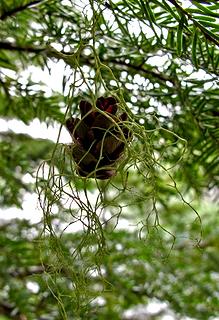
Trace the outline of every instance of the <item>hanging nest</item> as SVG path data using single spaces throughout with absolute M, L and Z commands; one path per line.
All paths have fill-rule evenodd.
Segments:
M 84 100 L 81 101 L 79 106 L 82 119 L 70 117 L 66 122 L 66 126 L 73 140 L 73 144 L 71 146 L 71 152 L 77 167 L 77 171 L 80 176 L 101 179 L 108 179 L 116 174 L 116 165 L 119 159 L 121 159 L 126 143 L 131 140 L 131 135 L 130 131 L 124 123 L 127 119 L 127 113 L 116 115 L 118 108 L 118 101 L 113 97 L 107 97 L 109 98 L 99 97 L 96 102 L 96 108 L 93 108 L 91 104 Z

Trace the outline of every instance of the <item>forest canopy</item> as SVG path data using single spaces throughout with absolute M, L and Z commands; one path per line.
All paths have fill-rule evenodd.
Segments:
M 219 163 L 219 80 L 219 1 L 141 0 L 102 1 L 46 0 L 2 0 L 0 4 L 0 123 L 8 126 L 9 130 L 0 128 L 0 147 L 1 263 L 0 320 L 17 319 L 166 319 L 216 319 L 219 313 L 218 233 L 219 229 L 218 203 Z M 33 221 L 34 210 L 29 212 L 29 219 L 7 219 L 6 210 L 22 209 L 26 193 L 37 195 L 41 219 L 37 223 Z M 33 133 L 33 122 L 39 120 L 39 133 L 43 124 L 54 128 L 54 139 L 36 137 Z M 16 129 L 20 125 L 28 129 L 28 134 Z M 62 142 L 62 135 L 68 135 L 70 143 Z M 154 303 L 157 307 L 152 313 L 149 307 Z

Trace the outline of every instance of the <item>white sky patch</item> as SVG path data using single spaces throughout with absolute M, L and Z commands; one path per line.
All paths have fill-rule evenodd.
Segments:
M 175 320 L 175 316 L 173 315 L 167 315 L 169 314 L 165 315 L 162 317 L 162 320 Z
M 32 222 L 33 223 L 37 223 L 41 221 L 43 216 L 42 212 L 43 211 L 39 209 L 38 202 L 38 195 L 34 193 L 33 194 L 27 193 L 24 196 L 24 197 L 22 205 L 22 209 L 16 208 L 17 207 L 12 207 L 5 209 L 1 209 L 0 214 L 0 219 L 7 220 L 16 219 L 16 218 L 28 220 Z
M 67 0 L 62 0 L 61 3 L 62 5 L 67 6 L 72 6 L 72 5 L 71 1 Z
M 137 19 L 135 19 L 131 20 L 128 24 L 128 30 L 130 34 L 135 34 L 133 35 L 138 36 L 140 34 L 141 30 L 139 23 Z
M 183 0 L 181 3 L 181 5 L 184 9 L 189 8 L 194 8 L 195 6 L 190 2 L 192 1 L 187 0 Z
M 26 284 L 27 289 L 32 292 L 36 294 L 39 292 L 40 288 L 37 282 L 30 281 L 29 280 Z
M 97 297 L 93 300 L 92 299 L 91 305 L 96 306 L 94 305 L 103 306 L 106 304 L 106 301 L 103 297 L 99 296 Z
M 4 132 L 11 131 L 17 134 L 26 134 L 36 139 L 38 138 L 45 139 L 49 139 L 53 141 L 53 142 L 57 142 L 59 132 L 60 128 L 60 124 L 56 123 L 52 125 L 47 126 L 46 123 L 41 122 L 37 119 L 32 120 L 29 125 L 25 125 L 22 121 L 16 120 L 11 120 L 5 121 L 7 120 L 0 119 L 0 132 Z M 59 140 L 60 143 L 71 143 L 72 141 L 70 135 L 65 127 L 63 126 L 61 130 L 61 132 Z
M 164 66 L 165 63 L 169 60 L 169 56 L 166 54 L 167 55 L 158 56 L 158 55 L 151 57 L 147 60 L 147 63 L 153 66 L 160 67 Z
M 52 42 L 51 45 L 51 46 L 57 50 L 57 51 L 61 51 L 63 48 L 63 47 L 60 43 L 56 43 Z
M 149 319 L 149 315 L 155 315 L 164 310 L 164 311 L 167 310 L 168 306 L 167 303 L 158 301 L 158 300 L 153 299 L 146 305 L 140 305 L 140 304 L 135 307 L 129 309 L 125 311 L 123 315 L 124 317 L 124 319 L 130 320 L 134 318 L 137 319 L 137 318 L 142 319 L 144 315 L 146 320 L 148 317 Z M 164 316 L 161 318 L 164 319 Z
M 163 302 L 162 303 L 159 301 L 153 300 L 147 305 L 146 309 L 148 313 L 152 314 L 156 314 L 161 311 L 165 309 L 167 309 L 168 306 L 167 303 Z
M 188 76 L 187 80 L 211 80 L 212 78 L 212 76 L 206 73 L 204 70 L 201 69 L 197 71 L 192 73 Z M 207 90 L 215 86 L 215 81 L 209 81 L 203 84 L 204 90 Z
M 21 77 L 19 78 L 19 82 L 24 84 L 24 85 L 28 83 L 29 78 L 34 82 L 41 85 L 45 84 L 47 85 L 42 88 L 45 90 L 45 95 L 46 93 L 49 97 L 51 94 L 51 89 L 57 92 L 62 93 L 62 84 L 63 76 L 66 74 L 65 69 L 66 64 L 65 64 L 63 60 L 59 60 L 58 62 L 54 63 L 52 60 L 48 61 L 48 66 L 50 69 L 50 71 L 46 68 L 43 70 L 37 67 L 33 66 L 28 67 L 26 70 L 21 73 Z
M 212 77 L 212 76 L 208 74 L 203 70 L 201 69 L 197 71 L 192 73 L 188 78 L 189 79 L 200 80 L 204 80 L 211 79 Z
M 187 73 L 190 74 L 194 71 L 194 67 L 190 64 L 189 63 L 186 65 L 181 65 L 181 69 Z
M 17 78 L 17 74 L 16 71 L 10 69 L 2 68 L 1 69 L 2 73 L 11 78 L 15 80 Z
M 23 175 L 22 180 L 23 182 L 28 184 L 29 183 L 34 183 L 35 181 L 35 180 L 30 173 L 27 173 Z

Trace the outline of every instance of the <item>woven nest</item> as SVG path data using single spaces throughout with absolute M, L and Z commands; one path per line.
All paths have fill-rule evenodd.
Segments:
M 72 138 L 73 142 L 71 146 L 71 153 L 76 164 L 77 172 L 80 176 L 101 179 L 108 179 L 116 174 L 116 167 L 118 160 L 122 157 L 126 143 L 131 140 L 131 134 L 125 123 L 127 119 L 127 115 L 125 112 L 117 116 L 118 106 L 118 101 L 113 97 L 109 97 L 107 98 L 101 97 L 97 99 L 95 109 L 89 102 L 82 100 L 79 106 L 82 119 L 70 117 L 66 122 L 66 126 Z

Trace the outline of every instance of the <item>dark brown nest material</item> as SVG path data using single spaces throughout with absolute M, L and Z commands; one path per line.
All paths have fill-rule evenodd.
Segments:
M 109 98 L 99 97 L 96 102 L 96 108 L 93 108 L 89 102 L 82 100 L 79 105 L 82 119 L 70 117 L 66 122 L 66 126 L 73 140 L 71 147 L 72 156 L 77 166 L 77 171 L 80 176 L 87 177 L 91 177 L 99 179 L 108 179 L 116 174 L 116 164 L 123 154 L 126 142 L 131 141 L 131 133 L 124 123 L 127 119 L 127 114 L 123 112 L 120 116 L 116 115 L 118 107 L 118 101 L 113 97 L 107 97 Z M 102 112 L 98 111 L 99 108 Z

